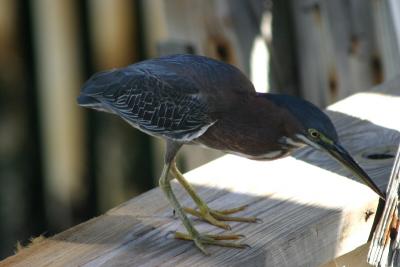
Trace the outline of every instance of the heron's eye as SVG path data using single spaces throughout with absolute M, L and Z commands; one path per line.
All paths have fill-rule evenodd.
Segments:
M 309 133 L 312 138 L 316 139 L 320 137 L 320 134 L 317 130 L 313 129 L 309 129 Z

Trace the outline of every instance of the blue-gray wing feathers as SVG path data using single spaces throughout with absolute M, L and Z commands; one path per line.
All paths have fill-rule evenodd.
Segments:
M 207 128 L 213 124 L 213 120 L 208 115 L 208 107 L 196 88 L 196 85 L 178 77 L 165 75 L 160 77 L 148 70 L 127 67 L 127 68 L 98 73 L 91 78 L 83 87 L 81 95 L 86 96 L 85 101 L 82 105 L 117 114 L 133 126 L 153 135 L 159 135 L 177 140 L 189 141 L 201 135 Z M 88 98 L 92 99 L 91 103 L 87 101 Z

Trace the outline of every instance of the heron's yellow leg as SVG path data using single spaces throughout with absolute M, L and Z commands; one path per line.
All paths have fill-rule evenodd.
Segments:
M 188 240 L 192 240 L 195 244 L 204 254 L 209 255 L 205 248 L 205 245 L 214 245 L 226 247 L 241 248 L 247 247 L 247 245 L 243 244 L 225 241 L 223 240 L 236 240 L 244 237 L 240 235 L 203 235 L 198 232 L 193 225 L 193 224 L 188 218 L 183 210 L 183 209 L 173 192 L 168 175 L 171 163 L 165 163 L 159 182 L 161 188 L 165 194 L 167 198 L 175 210 L 178 216 L 181 220 L 185 227 L 188 233 L 187 234 L 179 232 L 175 232 L 175 238 L 180 239 Z
M 248 205 L 244 205 L 236 208 L 223 210 L 220 211 L 211 209 L 208 206 L 205 201 L 200 198 L 193 188 L 184 177 L 177 167 L 175 161 L 172 164 L 170 171 L 171 173 L 179 182 L 185 189 L 191 197 L 198 207 L 198 210 L 193 209 L 185 207 L 182 207 L 184 211 L 192 215 L 200 218 L 208 222 L 213 225 L 226 229 L 230 229 L 229 225 L 223 222 L 224 221 L 252 222 L 256 222 L 259 220 L 254 217 L 247 217 L 249 218 L 229 216 L 231 214 L 244 210 Z

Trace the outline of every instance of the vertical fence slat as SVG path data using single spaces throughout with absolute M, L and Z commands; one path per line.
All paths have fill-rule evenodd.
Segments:
M 83 117 L 81 109 L 76 105 L 76 98 L 82 81 L 80 76 L 81 70 L 78 42 L 78 23 L 74 2 L 65 0 L 56 1 L 48 0 L 33 1 L 33 20 L 35 33 L 34 40 L 37 64 L 39 99 L 39 109 L 40 113 L 44 162 L 46 201 L 46 211 L 51 229 L 57 229 L 69 226 L 72 221 L 72 212 L 73 206 L 78 204 L 86 192 L 82 184 L 83 171 L 85 164 L 84 138 L 82 133 L 83 123 Z
M 139 193 L 153 185 L 151 174 L 148 152 L 149 148 L 148 137 L 134 129 L 125 122 L 112 115 L 94 112 L 95 130 L 94 134 L 96 171 L 97 183 L 97 193 L 100 211 L 104 211 Z M 89 17 L 90 47 L 92 51 L 93 64 L 95 71 L 100 71 L 118 67 L 123 67 L 136 62 L 139 56 L 138 51 L 137 28 L 135 14 L 135 2 L 130 0 L 91 0 L 88 6 Z M 84 112 L 93 112 L 87 110 Z
M 370 8 L 365 1 L 335 1 L 301 0 L 292 2 L 295 25 L 295 34 L 297 41 L 297 54 L 301 91 L 303 97 L 320 106 L 324 106 L 341 99 L 353 93 L 365 90 L 373 85 L 371 61 L 374 55 L 374 49 L 372 45 L 371 24 L 364 22 L 369 20 L 370 14 Z

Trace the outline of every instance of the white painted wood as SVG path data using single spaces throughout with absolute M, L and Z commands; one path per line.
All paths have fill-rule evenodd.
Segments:
M 398 233 L 393 239 L 390 232 L 394 230 L 398 232 L 399 217 L 398 211 L 400 207 L 399 200 L 400 176 L 400 146 L 399 146 L 394 164 L 386 193 L 387 198 L 384 210 L 381 218 L 373 237 L 372 242 L 368 256 L 368 262 L 375 266 L 391 266 L 395 267 L 400 265 L 399 255 L 400 245 Z

